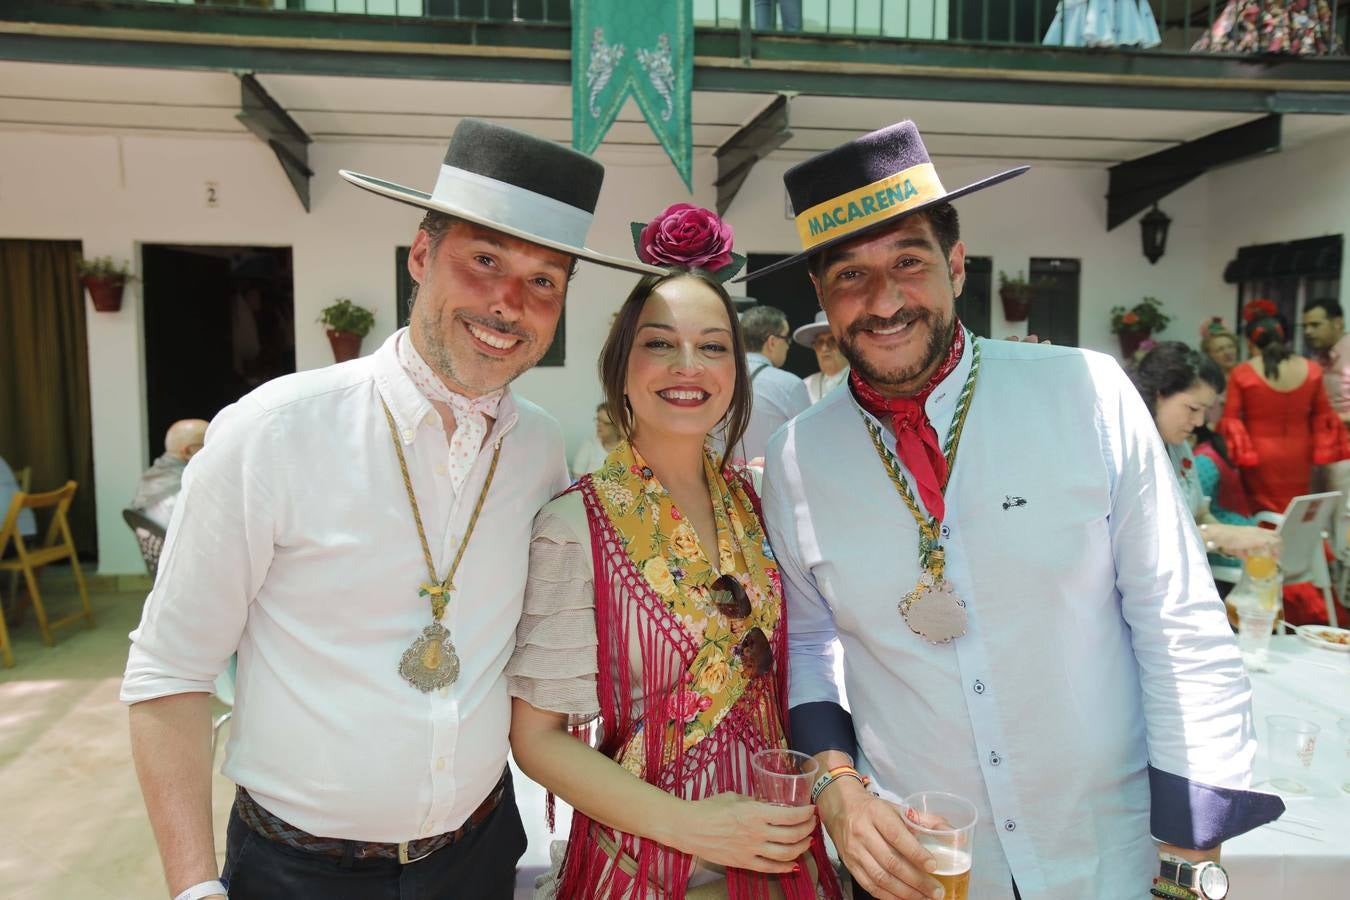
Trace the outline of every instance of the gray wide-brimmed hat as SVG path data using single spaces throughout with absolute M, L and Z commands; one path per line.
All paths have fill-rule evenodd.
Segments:
M 1005 181 L 1029 171 L 1029 166 L 1019 166 L 949 192 L 939 179 L 916 125 L 909 119 L 865 135 L 799 163 L 784 174 L 784 183 L 790 197 L 802 252 L 746 274 L 737 280 L 748 280 L 790 266 L 832 246 L 928 208 Z
M 793 340 L 800 345 L 810 349 L 814 349 L 814 342 L 821 334 L 829 331 L 830 327 L 825 312 L 819 311 L 813 322 L 799 327 L 792 333 Z
M 440 212 L 499 231 L 510 236 L 602 265 L 642 274 L 663 274 L 666 270 L 637 261 L 611 256 L 584 246 L 604 176 L 604 166 L 587 156 L 558 143 L 480 119 L 466 118 L 459 123 L 452 136 L 432 194 L 366 175 L 340 169 L 339 175 L 356 186 L 403 203 Z

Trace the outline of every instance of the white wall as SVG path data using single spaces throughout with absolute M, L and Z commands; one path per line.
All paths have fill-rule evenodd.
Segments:
M 433 183 L 444 149 L 430 144 L 316 144 L 311 147 L 311 212 L 306 215 L 271 151 L 251 137 L 200 139 L 178 137 L 100 136 L 0 132 L 0 237 L 82 240 L 86 256 L 110 255 L 139 267 L 139 245 L 145 243 L 287 245 L 293 249 L 297 364 L 302 370 L 332 363 L 331 351 L 316 316 L 339 295 L 376 309 L 376 327 L 362 348 L 368 353 L 394 330 L 394 248 L 411 242 L 420 216 L 417 210 L 356 189 L 337 177 L 337 168 L 348 168 L 428 190 Z M 143 331 L 139 284 L 130 286 L 118 313 L 97 313 L 87 306 L 100 565 L 105 574 L 142 571 L 137 549 L 120 517 L 146 461 Z M 611 316 L 637 279 L 632 275 L 583 263 L 568 298 L 566 366 L 529 372 L 516 383 L 521 394 L 545 406 L 562 421 L 573 449 L 590 432 L 595 404 L 601 399 L 594 365 Z M 691 199 L 663 152 L 602 149 L 609 176 L 589 242 L 597 250 L 631 257 L 630 219 L 651 218 L 667 204 Z M 710 160 L 695 166 L 694 183 L 708 186 L 713 179 Z M 219 206 L 205 207 L 206 181 L 216 182 Z M 691 201 L 710 206 L 712 189 L 706 188 Z
M 298 365 L 303 369 L 329 364 L 332 355 L 316 318 L 319 310 L 340 295 L 377 309 L 376 329 L 364 344 L 367 353 L 394 330 L 394 251 L 413 237 L 419 212 L 350 187 L 335 175 L 340 166 L 425 188 L 432 183 L 443 149 L 429 144 L 319 143 L 311 147 L 312 212 L 305 214 L 271 152 L 251 137 L 207 139 L 0 132 L 0 237 L 83 240 L 86 255 L 109 255 L 138 264 L 141 243 L 261 244 L 293 247 Z M 1025 270 L 1030 256 L 1074 257 L 1082 260 L 1081 344 L 1110 352 L 1117 348 L 1108 326 L 1109 308 L 1155 294 L 1176 318 L 1163 336 L 1194 342 L 1200 322 L 1214 314 L 1232 316 L 1233 290 L 1221 280 L 1222 268 L 1239 245 L 1350 231 L 1350 141 L 1342 138 L 1212 173 L 1161 202 L 1173 221 L 1166 255 L 1153 267 L 1142 256 L 1137 220 L 1105 232 L 1106 173 L 1101 169 L 1038 167 L 1018 180 L 958 201 L 969 252 L 994 257 L 995 272 Z M 139 555 L 119 516 L 147 459 L 140 287 L 133 284 L 119 313 L 88 313 L 101 571 L 112 573 L 140 571 Z M 583 264 L 568 294 L 566 367 L 534 370 L 518 380 L 517 389 L 558 416 L 573 450 L 588 433 L 600 393 L 594 365 L 611 317 L 636 277 Z M 590 245 L 608 253 L 631 255 L 630 223 L 690 197 L 661 150 L 601 148 L 608 175 Z M 796 248 L 795 230 L 785 215 L 781 176 L 789 163 L 765 162 L 755 168 L 729 211 L 741 252 L 783 252 Z M 992 165 L 945 164 L 937 160 L 945 184 L 951 189 L 991 173 Z M 712 206 L 713 162 L 705 157 L 695 162 L 693 202 Z M 993 333 L 1024 333 L 1026 325 L 1005 323 L 995 301 Z M 218 183 L 219 207 L 205 207 L 207 180 Z M 1279 184 L 1279 193 L 1252 191 L 1251 184 Z
M 1218 274 L 1241 246 L 1331 235 L 1350 235 L 1350 136 L 1329 137 L 1291 151 L 1263 156 L 1212 172 L 1208 178 L 1211 214 L 1209 269 Z M 1237 290 L 1231 285 L 1223 285 L 1226 307 L 1218 311 L 1231 322 Z M 1350 277 L 1341 276 L 1341 305 L 1350 305 Z

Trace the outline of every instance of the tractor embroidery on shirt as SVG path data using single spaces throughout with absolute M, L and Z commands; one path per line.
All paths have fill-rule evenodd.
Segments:
M 1002 504 L 1003 511 L 1007 511 L 1016 508 L 1021 508 L 1027 506 L 1028 502 L 1025 498 L 1018 496 L 1009 496 L 1005 495 L 1005 499 Z

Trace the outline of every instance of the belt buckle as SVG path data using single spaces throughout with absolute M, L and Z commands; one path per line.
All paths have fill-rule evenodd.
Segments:
M 415 841 L 398 842 L 398 861 L 402 864 L 411 864 L 423 860 L 432 854 L 435 850 L 430 850 L 416 857 L 409 857 L 408 852 L 409 845 Z

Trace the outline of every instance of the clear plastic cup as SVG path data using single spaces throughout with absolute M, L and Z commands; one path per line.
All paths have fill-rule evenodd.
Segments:
M 1244 663 L 1248 671 L 1266 671 L 1266 665 L 1276 612 L 1256 606 L 1245 605 L 1238 608 L 1239 623 L 1238 628 L 1238 642 Z
M 1270 784 L 1278 790 L 1290 793 L 1307 793 L 1308 787 L 1303 781 L 1311 767 L 1320 727 L 1315 723 L 1292 716 L 1277 715 L 1266 717 L 1269 735 L 1267 748 L 1271 769 Z
M 948 792 L 926 791 L 904 797 L 902 812 L 911 831 L 919 842 L 936 859 L 937 867 L 932 875 L 944 888 L 943 900 L 967 900 L 973 855 L 973 842 L 978 816 L 975 806 L 963 797 Z
M 779 806 L 797 807 L 810 805 L 812 787 L 819 774 L 819 764 L 811 756 L 791 750 L 767 749 L 756 752 L 752 758 L 752 779 L 755 799 Z

